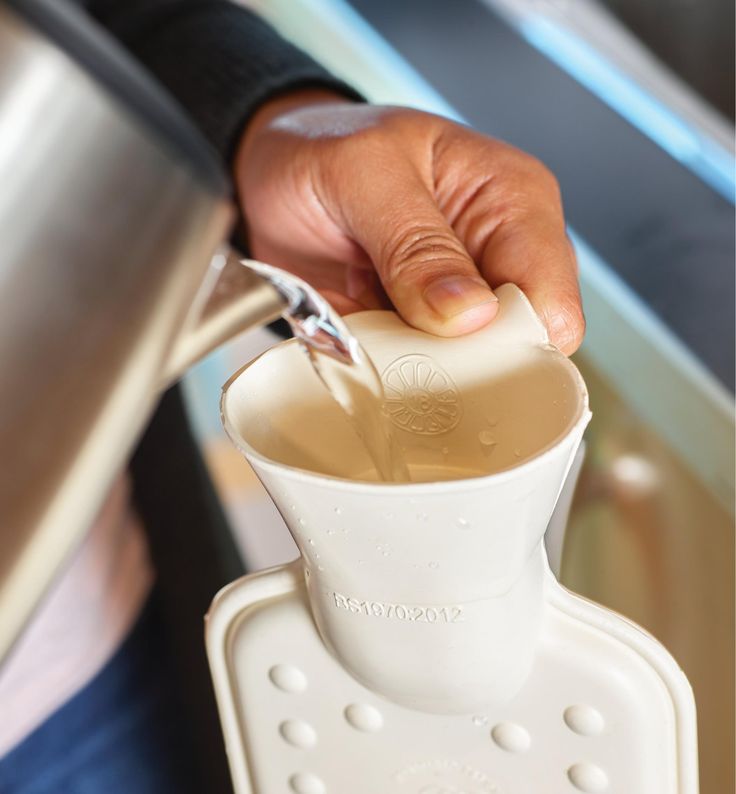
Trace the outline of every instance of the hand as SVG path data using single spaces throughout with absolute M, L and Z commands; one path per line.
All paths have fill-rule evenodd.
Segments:
M 574 253 L 566 235 L 559 189 L 555 178 L 539 161 L 514 148 L 437 116 L 409 109 L 358 105 L 316 89 L 276 99 L 263 106 L 249 125 L 234 162 L 253 257 L 299 274 L 314 286 L 342 313 L 392 304 L 409 324 L 434 334 L 452 336 L 476 330 L 493 320 L 499 306 L 491 288 L 510 281 L 523 289 L 549 330 L 551 341 L 569 355 L 581 344 L 584 328 Z

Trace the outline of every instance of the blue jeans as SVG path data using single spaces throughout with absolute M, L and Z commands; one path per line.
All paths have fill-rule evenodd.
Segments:
M 184 729 L 165 664 L 162 641 L 155 610 L 150 603 L 144 610 L 135 627 L 116 654 L 91 682 L 0 761 L 0 794 L 170 794 L 200 794 L 207 789 L 197 783 L 193 749 Z

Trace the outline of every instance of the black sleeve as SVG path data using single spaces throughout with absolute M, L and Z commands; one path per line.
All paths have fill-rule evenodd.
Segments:
M 324 87 L 359 101 L 360 96 L 351 88 L 334 77 L 305 54 L 287 42 L 254 13 L 227 0 L 82 0 L 90 14 L 142 62 L 177 99 L 226 161 L 233 155 L 244 126 L 261 103 L 277 94 L 308 87 Z

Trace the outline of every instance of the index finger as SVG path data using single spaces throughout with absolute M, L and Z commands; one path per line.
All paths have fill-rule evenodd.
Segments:
M 575 351 L 582 341 L 585 325 L 579 288 L 577 263 L 574 250 L 567 236 L 559 187 L 555 178 L 543 164 L 528 155 L 509 147 L 501 169 L 496 165 L 496 174 L 487 187 L 455 221 L 456 231 L 491 287 L 507 282 L 513 282 L 523 290 L 548 329 L 551 342 L 568 355 Z

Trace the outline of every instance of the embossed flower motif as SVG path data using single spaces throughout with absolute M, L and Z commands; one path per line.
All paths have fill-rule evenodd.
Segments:
M 402 429 L 418 434 L 433 435 L 447 432 L 457 425 L 462 415 L 461 401 L 457 389 L 448 374 L 429 356 L 413 354 L 399 358 L 387 367 L 382 376 L 386 400 L 385 405 L 387 413 L 395 425 Z

